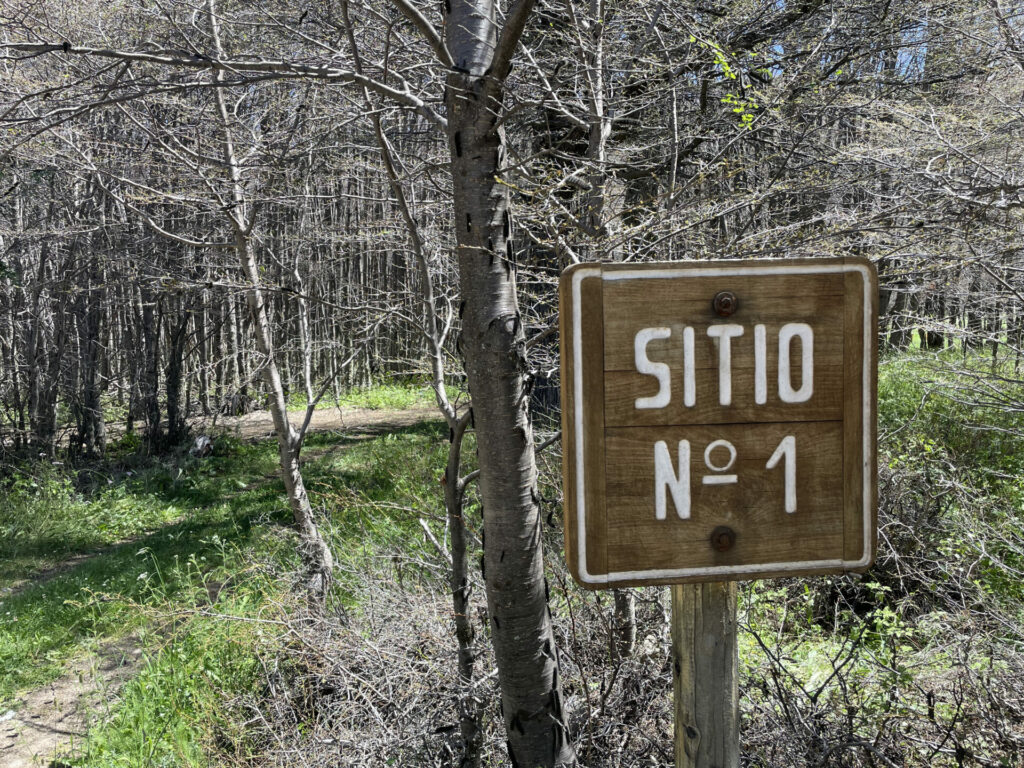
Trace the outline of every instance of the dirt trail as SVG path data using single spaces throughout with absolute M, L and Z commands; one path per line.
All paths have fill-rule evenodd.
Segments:
M 0 711 L 0 765 L 4 768 L 33 768 L 64 765 L 60 758 L 86 735 L 91 724 L 103 718 L 111 709 L 123 684 L 134 675 L 141 663 L 141 650 L 132 637 L 100 645 L 96 651 L 71 663 L 66 674 L 56 681 L 18 697 L 13 707 Z M 438 417 L 436 408 L 419 407 L 400 411 L 365 409 L 323 409 L 315 412 L 310 427 L 311 432 L 336 431 L 368 436 L 406 427 Z M 192 424 L 194 434 L 232 433 L 246 440 L 272 437 L 275 431 L 269 412 L 256 412 L 239 417 L 219 417 L 216 423 L 199 421 Z M 33 577 L 32 581 L 46 580 L 77 566 L 89 558 L 103 556 L 102 551 L 91 555 L 78 555 Z M 305 411 L 290 412 L 293 423 L 301 423 Z
M 421 422 L 440 418 L 438 411 L 432 407 L 421 406 L 404 410 L 370 409 L 324 409 L 315 412 L 308 432 L 346 432 L 369 438 L 381 433 L 414 425 Z M 189 422 L 195 435 L 231 434 L 246 440 L 268 439 L 274 436 L 273 420 L 269 412 L 254 412 L 238 417 L 218 417 L 215 424 L 213 419 L 194 419 Z M 0 588 L 0 600 L 15 596 L 28 587 L 44 583 L 73 569 L 86 561 L 103 555 L 126 544 L 141 540 L 148 534 L 142 534 L 117 541 L 92 552 L 75 554 L 42 570 L 27 575 Z M 326 452 L 306 448 L 302 455 L 302 463 L 319 458 Z M 305 411 L 289 411 L 292 424 L 301 424 Z M 242 489 L 249 490 L 262 480 Z M 329 452 L 337 451 L 337 446 Z
M 23 768 L 63 765 L 58 758 L 76 742 L 84 738 L 91 723 L 103 717 L 115 701 L 121 686 L 134 675 L 141 662 L 141 653 L 133 637 L 101 645 L 96 652 L 75 660 L 62 678 L 19 697 L 15 708 L 0 714 L 0 764 L 7 768 Z
M 441 418 L 438 410 L 431 406 L 419 406 L 404 410 L 349 408 L 326 408 L 314 411 L 310 426 L 310 432 L 336 431 L 355 432 L 380 432 L 410 426 L 423 421 Z M 197 419 L 190 422 L 194 434 L 215 433 L 235 434 L 244 439 L 268 438 L 274 436 L 274 427 L 271 415 L 268 411 L 259 411 L 236 417 L 220 416 L 215 419 Z M 298 428 L 305 416 L 305 410 L 288 411 L 291 422 Z

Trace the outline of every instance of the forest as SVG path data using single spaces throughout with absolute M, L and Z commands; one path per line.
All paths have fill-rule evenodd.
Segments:
M 558 278 L 571 264 L 834 257 L 869 259 L 878 271 L 878 557 L 866 573 L 742 582 L 739 587 L 740 765 L 802 768 L 1024 766 L 1024 2 L 1014 0 L 443 0 L 1 0 L 0 5 L 0 764 L 7 766 L 674 766 L 669 592 L 661 586 L 589 592 L 574 584 L 563 558 Z

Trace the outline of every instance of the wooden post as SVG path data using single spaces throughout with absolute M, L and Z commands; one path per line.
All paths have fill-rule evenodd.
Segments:
M 672 641 L 675 731 L 675 768 L 739 768 L 738 658 L 736 625 L 737 621 L 737 591 L 735 582 L 711 582 L 700 584 L 672 585 Z

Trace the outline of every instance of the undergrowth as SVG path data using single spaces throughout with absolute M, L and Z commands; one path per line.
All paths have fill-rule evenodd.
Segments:
M 95 467 L 85 492 L 70 472 L 30 465 L 15 472 L 19 514 L 8 515 L 19 539 L 7 546 L 25 556 L 20 568 L 11 566 L 13 589 L 0 597 L 0 708 L 17 706 L 17 693 L 57 678 L 71 659 L 119 639 L 141 649 L 142 662 L 137 676 L 123 688 L 118 706 L 76 748 L 74 765 L 208 765 L 219 745 L 244 743 L 222 708 L 224 697 L 252 687 L 260 644 L 273 642 L 282 627 L 275 617 L 282 605 L 295 605 L 292 579 L 298 563 L 282 486 L 275 475 L 276 447 L 272 440 L 252 444 L 221 437 L 210 459 L 172 458 L 141 465 Z M 360 572 L 377 561 L 393 565 L 410 584 L 432 578 L 418 518 L 438 526 L 437 500 L 427 495 L 437 463 L 447 450 L 445 430 L 427 423 L 380 437 L 311 434 L 306 445 L 304 475 L 339 566 L 330 611 L 359 610 Z M 45 551 L 52 538 L 60 537 L 62 554 L 93 555 L 61 572 L 39 574 L 32 547 Z
M 224 440 L 209 461 L 176 460 L 91 483 L 87 492 L 59 470 L 32 470 L 18 478 L 21 509 L 40 504 L 40 522 L 11 529 L 24 541 L 63 535 L 69 553 L 107 544 L 127 535 L 143 537 L 5 600 L 0 635 L 0 690 L 4 696 L 58 674 L 63 660 L 100 639 L 131 633 L 143 649 L 144 663 L 106 720 L 92 731 L 72 763 L 83 766 L 170 765 L 174 766 L 311 764 L 428 766 L 456 764 L 459 752 L 450 607 L 445 558 L 421 534 L 424 523 L 445 546 L 440 480 L 449 434 L 440 424 L 426 424 L 375 437 L 311 434 L 304 452 L 306 481 L 337 560 L 337 582 L 326 614 L 315 618 L 296 608 L 290 578 L 296 562 L 271 442 L 247 444 Z M 970 400 L 963 388 L 973 361 L 914 353 L 882 360 L 879 381 L 880 537 L 877 563 L 863 576 L 776 580 L 743 585 L 739 618 L 744 759 L 749 766 L 1013 766 L 1021 764 L 1024 691 L 1022 441 L 1019 417 L 998 403 Z M 671 764 L 671 688 L 664 589 L 637 590 L 637 647 L 629 659 L 613 654 L 611 596 L 577 589 L 561 559 L 559 456 L 553 449 L 540 456 L 540 491 L 553 613 L 569 724 L 587 766 Z M 479 572 L 473 574 L 487 761 L 504 759 Z M 61 500 L 93 519 L 85 531 L 60 518 Z M 123 498 L 138 506 L 139 516 L 103 510 L 100 498 Z M 480 516 L 471 491 L 465 520 L 475 533 Z
M 1024 477 L 1024 435 L 1018 413 L 983 395 L 993 373 L 988 359 L 966 357 L 959 352 L 907 354 L 882 359 L 879 372 L 879 545 L 875 565 L 863 575 L 746 584 L 741 619 L 743 627 L 745 750 L 753 765 L 886 766 L 1018 766 L 1024 754 L 1018 739 L 1024 708 L 1007 702 L 1021 700 L 1024 665 Z M 1004 398 L 1020 398 L 1020 387 L 1010 369 L 1000 385 Z
M 408 382 L 402 383 L 384 382 L 368 387 L 355 387 L 343 393 L 338 397 L 324 396 L 317 404 L 317 409 L 344 408 L 360 408 L 376 410 L 402 410 L 418 407 L 430 407 L 435 404 L 434 395 L 430 387 L 424 383 Z M 300 392 L 292 392 L 287 400 L 290 409 L 305 409 L 309 400 Z M 455 389 L 448 394 L 454 397 L 459 391 Z

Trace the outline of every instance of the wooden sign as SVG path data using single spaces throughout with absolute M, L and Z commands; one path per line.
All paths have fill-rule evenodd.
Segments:
M 801 260 L 574 265 L 561 276 L 560 295 L 566 553 L 573 576 L 588 588 L 748 579 L 862 570 L 872 563 L 875 547 L 876 461 L 877 274 L 867 259 Z

